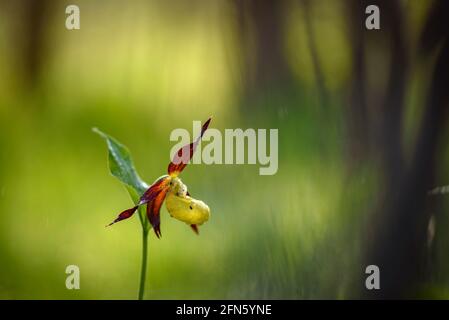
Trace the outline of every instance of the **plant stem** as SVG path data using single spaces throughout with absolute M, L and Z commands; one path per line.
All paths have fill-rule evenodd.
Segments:
M 141 266 L 140 281 L 138 299 L 141 300 L 143 299 L 145 287 L 146 274 L 147 264 L 148 239 L 148 230 L 145 229 L 147 228 L 143 228 L 142 235 L 142 261 Z

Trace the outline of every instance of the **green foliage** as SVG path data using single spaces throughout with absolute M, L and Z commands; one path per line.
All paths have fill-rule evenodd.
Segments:
M 129 151 L 126 146 L 125 146 L 112 137 L 104 133 L 97 128 L 93 128 L 93 131 L 101 136 L 106 140 L 108 149 L 109 170 L 112 175 L 121 181 L 121 182 L 130 187 L 139 194 L 142 194 L 148 187 L 146 183 L 139 177 L 135 168 Z
M 99 130 L 98 128 L 91 129 L 106 140 L 108 151 L 108 162 L 110 173 L 124 184 L 135 205 L 139 202 L 140 195 L 144 193 L 148 186 L 140 177 L 137 172 L 133 163 L 131 155 L 127 147 L 122 144 L 112 137 Z M 145 217 L 144 207 L 139 207 L 139 216 L 144 230 L 147 230 L 149 225 Z

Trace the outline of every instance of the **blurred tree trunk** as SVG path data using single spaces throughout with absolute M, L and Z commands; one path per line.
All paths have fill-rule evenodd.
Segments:
M 311 0 L 302 0 L 301 2 L 304 10 L 305 30 L 306 30 L 308 46 L 310 51 L 316 82 L 318 100 L 321 107 L 323 109 L 327 106 L 329 102 L 328 95 L 325 83 L 324 75 L 319 60 L 318 52 L 316 42 L 316 38 L 314 30 L 312 23 L 311 10 Z
M 39 80 L 39 76 L 42 70 L 44 55 L 45 32 L 44 27 L 49 18 L 49 0 L 21 0 L 12 2 L 8 2 L 4 0 L 0 0 L 1 9 L 6 11 L 18 19 L 15 24 L 16 28 L 10 31 L 14 32 L 11 36 L 15 41 L 15 45 L 16 57 L 21 68 L 24 90 L 33 89 Z
M 290 88 L 290 83 L 292 80 L 291 72 L 286 60 L 283 48 L 283 38 L 284 40 L 282 13 L 285 8 L 285 1 L 256 0 L 251 0 L 243 1 L 235 0 L 234 2 L 236 7 L 245 74 L 243 79 L 244 83 L 244 93 L 245 99 L 257 99 L 261 94 L 268 93 L 286 88 Z
M 440 30 L 433 30 L 432 25 L 444 26 L 449 17 L 448 2 L 436 2 L 423 34 L 422 43 L 424 48 L 429 39 L 439 35 L 432 48 L 422 51 L 426 54 L 433 52 L 440 46 L 433 72 L 424 112 L 410 167 L 405 168 L 401 155 L 396 148 L 400 146 L 402 109 L 404 91 L 406 78 L 404 74 L 406 66 L 395 66 L 404 62 L 402 54 L 404 50 L 399 31 L 393 32 L 391 40 L 396 43 L 391 47 L 399 52 L 393 53 L 391 74 L 387 90 L 385 105 L 388 110 L 384 119 L 384 129 L 387 130 L 382 140 L 385 145 L 385 163 L 387 167 L 387 186 L 382 206 L 379 213 L 372 222 L 372 236 L 369 240 L 369 250 L 365 258 L 365 265 L 374 264 L 379 266 L 381 275 L 381 290 L 362 290 L 365 296 L 371 298 L 401 298 L 413 295 L 424 275 L 428 255 L 426 248 L 429 218 L 427 190 L 431 187 L 436 171 L 438 146 L 447 122 L 449 97 L 447 87 L 449 80 L 449 47 L 447 27 Z M 397 15 L 397 3 L 390 2 L 392 6 L 388 18 L 392 24 L 400 21 Z M 385 7 L 381 6 L 381 12 L 386 13 Z
M 406 35 L 404 34 L 403 19 L 399 2 L 395 0 L 391 1 L 380 0 L 366 1 L 355 0 L 348 3 L 348 24 L 351 31 L 352 75 L 350 85 L 349 111 L 347 112 L 348 132 L 348 159 L 350 169 L 355 164 L 364 163 L 362 161 L 375 153 L 379 154 L 388 179 L 395 179 L 395 175 L 403 169 L 401 134 L 405 89 L 408 71 L 408 50 L 406 50 Z M 390 59 L 389 64 L 389 75 L 386 81 L 386 92 L 382 102 L 374 99 L 367 82 L 367 68 L 366 63 L 373 62 L 367 58 L 367 42 L 376 43 L 377 49 L 388 53 Z M 364 9 L 371 4 L 376 4 L 381 10 L 381 30 L 366 30 L 365 25 L 366 14 Z M 369 99 L 366 93 L 371 93 Z M 377 63 L 384 63 L 382 60 Z
M 346 161 L 352 172 L 353 166 L 357 166 L 363 162 L 363 160 L 369 156 L 371 131 L 371 124 L 368 120 L 366 94 L 366 74 L 365 35 L 365 31 L 363 23 L 365 17 L 363 16 L 364 8 L 360 0 L 352 0 L 348 5 L 349 17 L 348 15 L 349 28 L 352 32 L 351 39 L 352 75 L 350 85 L 350 95 L 349 108 L 346 113 L 348 126 L 347 138 L 347 155 L 348 161 Z
M 23 6 L 25 21 L 24 47 L 23 48 L 23 59 L 25 67 L 26 79 L 31 86 L 34 86 L 38 80 L 39 75 L 41 71 L 44 52 L 43 46 L 45 39 L 44 26 L 48 18 L 47 14 L 48 4 L 49 4 L 47 0 L 41 0 L 37 1 L 33 0 L 27 0 L 23 2 Z
M 381 112 L 382 118 L 379 130 L 380 148 L 384 156 L 385 166 L 387 176 L 394 184 L 397 176 L 399 177 L 404 167 L 402 144 L 402 122 L 404 107 L 404 99 L 406 86 L 408 77 L 409 51 L 406 47 L 408 36 L 405 32 L 403 12 L 402 12 L 399 1 L 383 0 L 378 3 L 381 8 L 381 31 L 389 40 L 388 44 L 390 47 L 390 69 L 385 98 L 383 103 Z

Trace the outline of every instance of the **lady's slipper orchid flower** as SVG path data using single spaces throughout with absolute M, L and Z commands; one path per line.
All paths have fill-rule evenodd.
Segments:
M 202 224 L 208 220 L 210 215 L 210 209 L 203 201 L 197 200 L 191 197 L 187 190 L 187 188 L 178 177 L 193 156 L 197 146 L 210 123 L 211 117 L 203 124 L 201 131 L 200 136 L 193 142 L 179 149 L 170 163 L 168 167 L 168 174 L 157 179 L 142 195 L 137 205 L 120 213 L 116 219 L 111 223 L 108 226 L 132 216 L 139 206 L 147 204 L 147 216 L 157 237 L 160 238 L 161 234 L 160 227 L 160 209 L 165 199 L 168 212 L 171 216 L 190 225 L 193 230 L 198 234 L 198 225 Z

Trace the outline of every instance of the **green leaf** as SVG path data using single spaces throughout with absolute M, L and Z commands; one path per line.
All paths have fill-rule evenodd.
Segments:
M 148 186 L 138 175 L 133 163 L 129 150 L 122 144 L 112 137 L 104 133 L 97 128 L 91 129 L 106 140 L 108 149 L 109 169 L 111 174 L 123 183 L 127 189 L 134 203 L 137 204 L 141 195 L 145 192 Z

